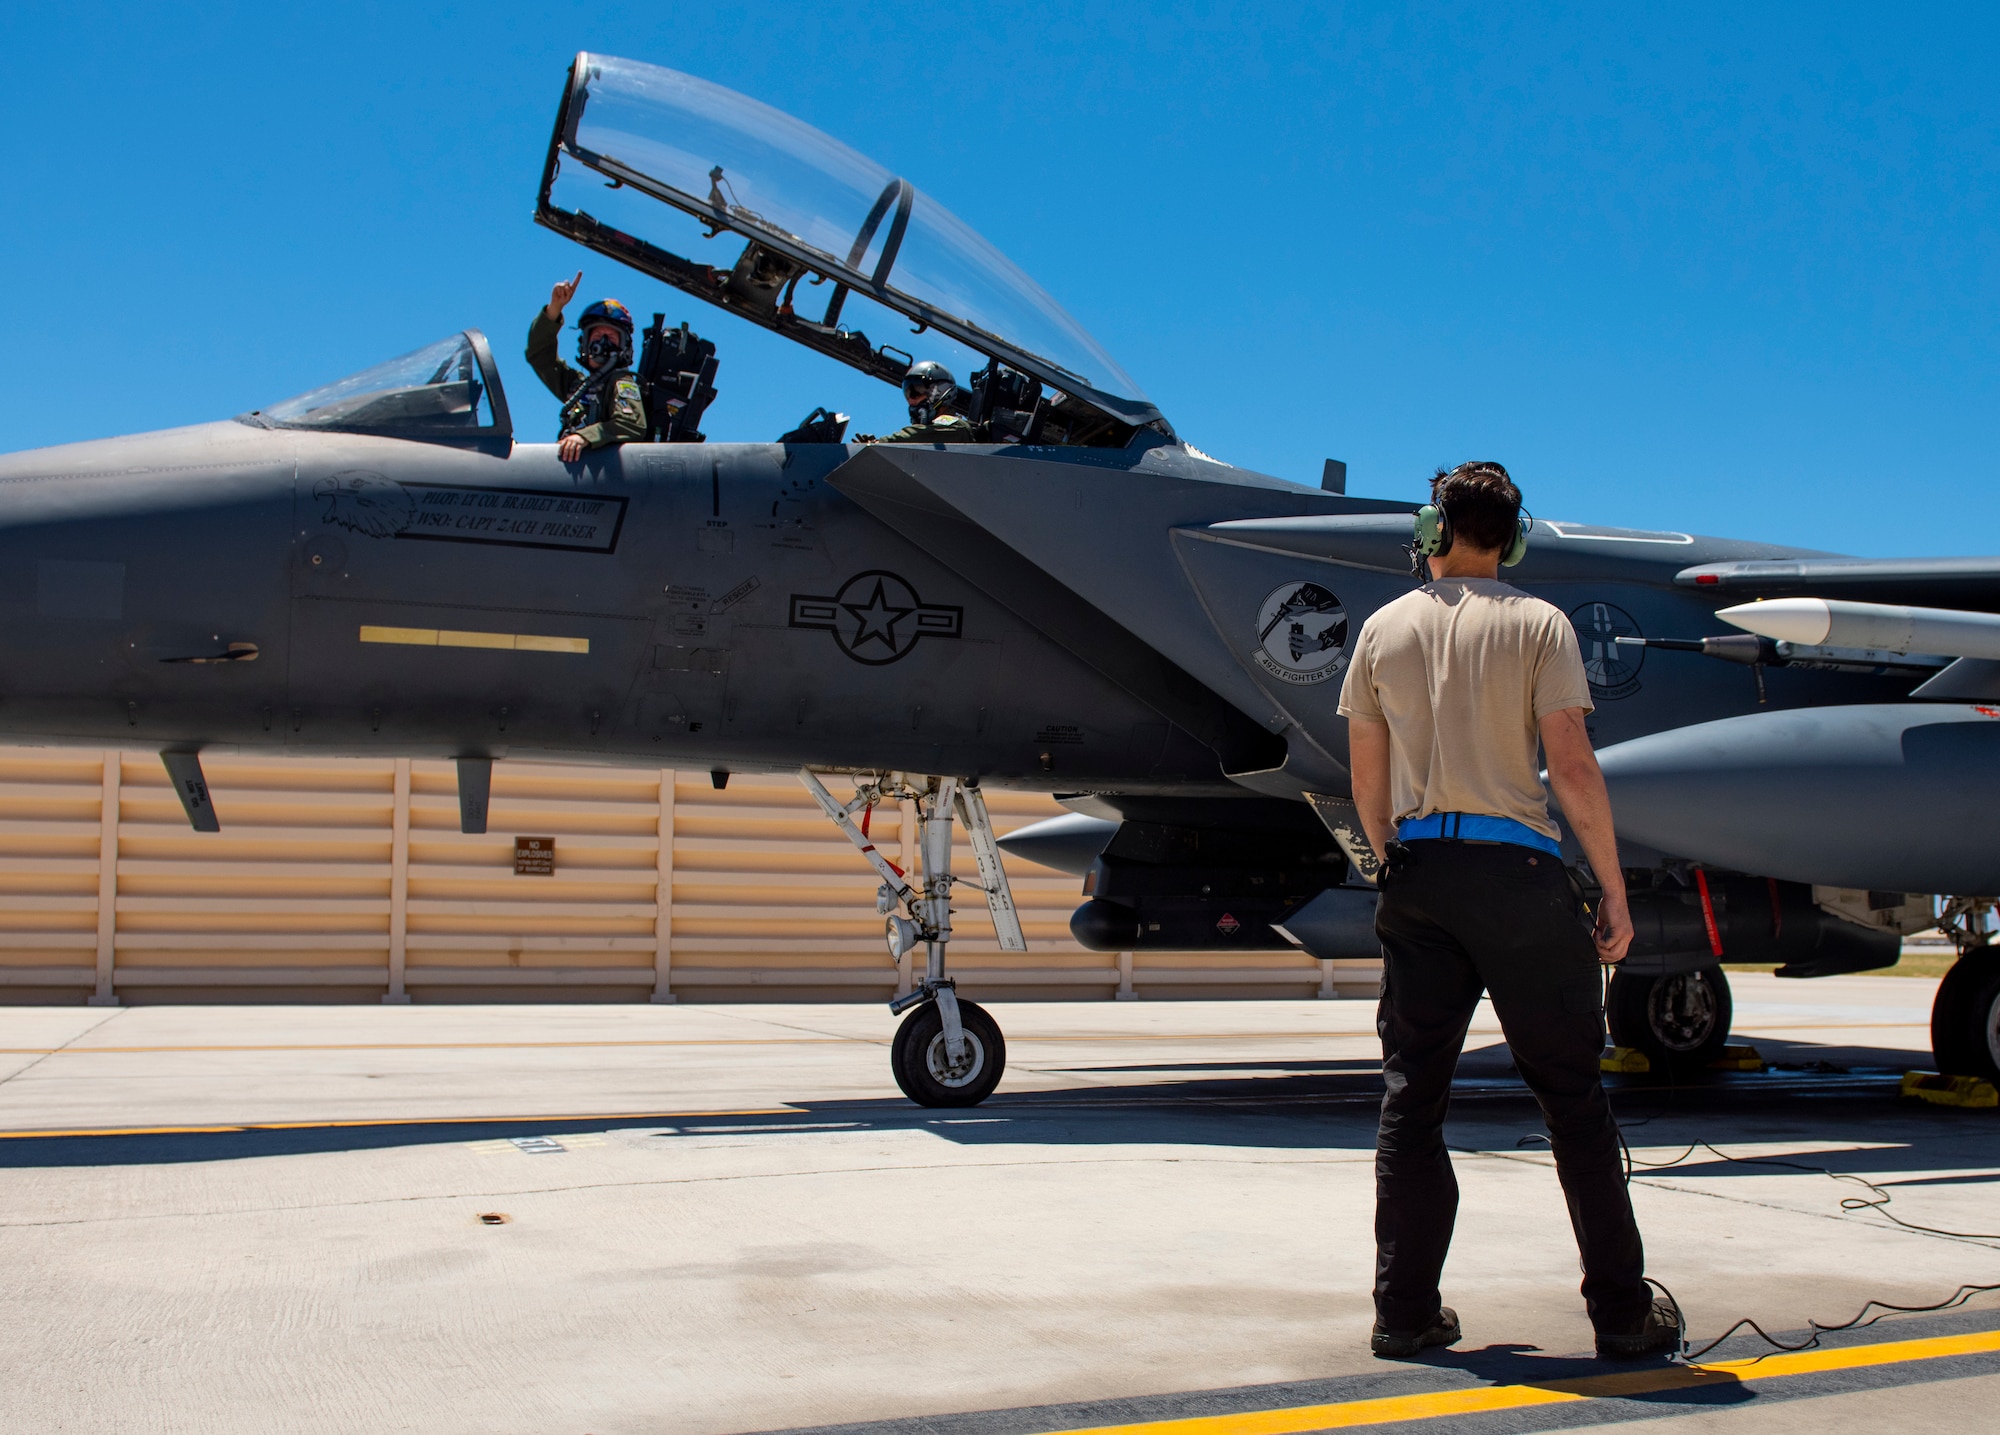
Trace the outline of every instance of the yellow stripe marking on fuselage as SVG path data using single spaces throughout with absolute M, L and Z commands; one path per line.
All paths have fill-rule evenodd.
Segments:
M 586 654 L 591 650 L 589 638 L 531 634 L 518 634 L 469 630 L 446 630 L 375 625 L 360 625 L 359 642 L 375 644 Z

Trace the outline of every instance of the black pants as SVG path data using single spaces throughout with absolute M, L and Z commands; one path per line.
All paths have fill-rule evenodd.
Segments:
M 1452 1077 L 1482 988 L 1490 993 L 1514 1061 L 1542 1107 L 1583 1266 L 1582 1292 L 1595 1329 L 1616 1334 L 1638 1330 L 1650 1305 L 1640 1238 L 1622 1176 L 1618 1136 L 1599 1075 L 1603 1040 L 1602 977 L 1579 898 L 1558 858 L 1520 845 L 1426 840 L 1407 844 L 1409 860 L 1384 883 L 1375 926 L 1385 954 L 1379 1021 L 1386 1085 L 1378 1132 L 1375 1297 L 1379 1322 L 1398 1332 L 1420 1328 L 1440 1305 L 1439 1281 L 1455 1222 L 1459 1192 L 1443 1137 Z

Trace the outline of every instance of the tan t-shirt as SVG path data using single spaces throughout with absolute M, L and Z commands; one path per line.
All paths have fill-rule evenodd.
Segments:
M 1386 722 L 1390 735 L 1390 789 L 1396 821 L 1443 811 L 1509 817 L 1553 838 L 1559 837 L 1540 777 L 1538 723 L 1547 714 L 1569 708 L 1593 709 L 1574 630 L 1560 609 L 1498 580 L 1457 578 L 1434 581 L 1380 608 L 1365 621 L 1354 648 L 1338 706 L 1341 715 Z

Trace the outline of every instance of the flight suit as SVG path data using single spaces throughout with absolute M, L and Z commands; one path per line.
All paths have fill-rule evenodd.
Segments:
M 930 424 L 912 423 L 880 439 L 884 443 L 934 443 L 955 444 L 980 442 L 974 426 L 962 416 L 949 413 L 940 413 Z
M 588 375 L 565 362 L 558 354 L 557 340 L 563 326 L 560 320 L 550 319 L 545 309 L 538 311 L 530 329 L 525 357 L 535 373 L 563 404 L 560 438 L 577 433 L 588 449 L 644 439 L 647 427 L 641 387 L 630 369 L 621 366 Z

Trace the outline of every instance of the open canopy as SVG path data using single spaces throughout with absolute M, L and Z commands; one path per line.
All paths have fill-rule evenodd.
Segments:
M 890 382 L 900 382 L 911 355 L 855 330 L 847 299 L 859 294 L 1042 384 L 1056 404 L 1093 409 L 1117 431 L 1167 426 L 1138 386 L 1061 306 L 988 242 L 914 186 L 809 125 L 733 91 L 670 69 L 584 52 L 574 62 L 545 170 L 537 221 L 620 261 Z M 654 220 L 619 218 L 637 234 L 551 199 L 565 157 L 703 223 L 710 239 L 729 231 L 750 241 L 728 267 L 694 261 L 662 242 Z M 801 280 L 819 289 L 810 301 L 799 292 Z

